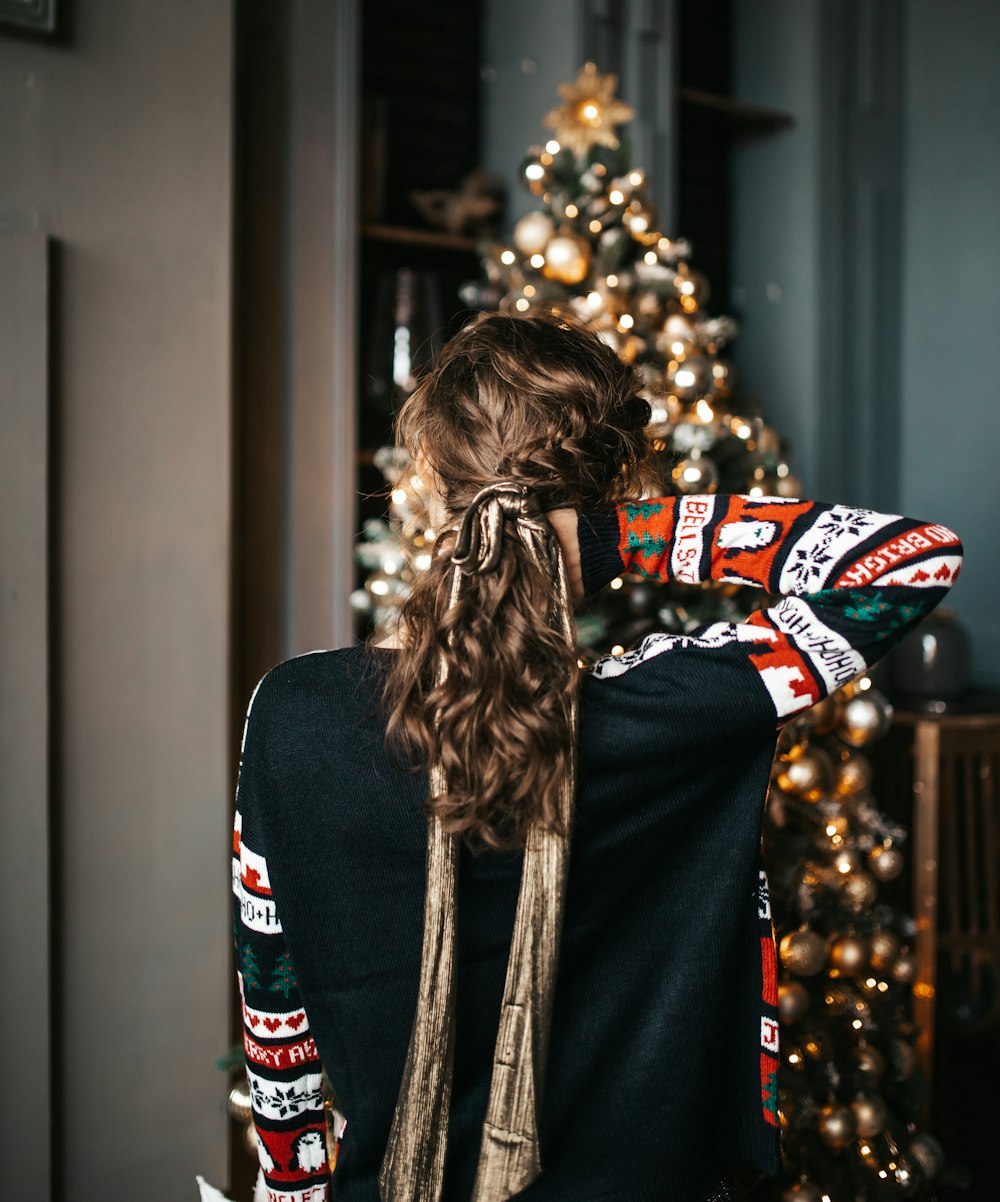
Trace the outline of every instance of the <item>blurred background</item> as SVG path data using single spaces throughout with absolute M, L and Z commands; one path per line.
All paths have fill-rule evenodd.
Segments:
M 946 606 L 897 661 L 799 730 L 776 765 L 773 852 L 788 871 L 782 925 L 783 1112 L 795 1173 L 753 1197 L 997 1199 L 1000 952 L 1000 622 L 993 562 L 1000 497 L 996 408 L 1000 317 L 1000 6 L 989 0 L 696 0 L 210 0 L 0 0 L 0 894 L 3 904 L 0 1142 L 5 1198 L 164 1202 L 198 1197 L 195 1174 L 249 1199 L 256 1165 L 246 1146 L 239 1069 L 225 1057 L 239 1037 L 227 861 L 242 718 L 255 681 L 277 661 L 315 648 L 342 646 L 377 626 L 419 554 L 412 497 L 384 498 L 400 466 L 387 451 L 393 412 L 443 340 L 479 308 L 529 309 L 555 300 L 592 315 L 625 355 L 647 363 L 666 454 L 694 475 L 664 474 L 677 490 L 767 491 L 856 504 L 948 524 L 964 541 L 966 563 Z M 593 650 L 700 617 L 690 599 L 653 599 L 625 583 L 620 611 L 591 616 Z M 604 82 L 616 142 L 561 158 L 587 93 L 586 62 Z M 848 839 L 850 897 L 823 884 Z M 853 1005 L 863 1015 L 853 1044 L 835 1024 Z M 791 937 L 806 917 L 823 933 L 822 949 Z M 841 845 L 805 820 L 821 803 Z M 833 1099 L 831 1070 L 855 1092 Z

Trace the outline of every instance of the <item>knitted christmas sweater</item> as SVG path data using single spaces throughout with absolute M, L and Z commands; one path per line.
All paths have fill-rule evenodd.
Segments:
M 791 718 L 873 665 L 941 600 L 959 572 L 963 547 L 946 526 L 844 505 L 739 495 L 658 498 L 578 520 L 585 589 L 590 594 L 623 572 L 659 580 L 740 582 L 781 598 L 742 622 L 712 622 L 683 635 L 652 634 L 627 654 L 601 659 L 582 678 L 577 798 L 550 1049 L 540 1121 L 543 1173 L 517 1197 L 530 1202 L 702 1202 L 722 1171 L 741 1163 L 775 1175 L 781 1170 L 776 1081 L 779 1047 L 775 944 L 760 846 L 764 808 L 777 733 Z M 234 920 L 247 1069 L 264 1173 L 273 1202 L 378 1202 L 377 1179 L 403 1071 L 419 979 L 426 848 L 425 775 L 401 770 L 386 754 L 378 705 L 381 680 L 395 650 L 357 646 L 299 657 L 273 668 L 254 691 L 244 732 L 233 843 Z M 444 1198 L 468 1202 L 474 1178 L 523 854 L 463 851 L 459 863 L 456 1054 Z M 326 1069 L 347 1120 L 332 1179 L 324 1149 L 321 1070 Z

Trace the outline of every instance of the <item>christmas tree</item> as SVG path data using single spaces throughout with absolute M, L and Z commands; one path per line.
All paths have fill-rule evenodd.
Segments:
M 746 1183 L 753 1197 L 802 1202 L 848 1202 L 889 1197 L 930 1198 L 929 1181 L 941 1165 L 941 1147 L 917 1125 L 928 1099 L 918 1070 L 905 1006 L 915 978 L 912 920 L 878 899 L 879 883 L 899 875 L 906 832 L 880 814 L 872 792 L 872 766 L 861 750 L 885 733 L 893 711 L 866 674 L 785 726 L 779 739 L 765 819 L 764 849 L 770 887 L 766 898 L 780 949 L 772 988 L 782 1029 L 773 1033 L 777 1122 L 782 1123 L 786 1177 Z M 616 79 L 586 64 L 575 81 L 559 86 L 563 102 L 543 119 L 555 136 L 530 148 L 520 167 L 521 180 L 538 200 L 538 208 L 517 221 L 510 243 L 483 246 L 484 280 L 466 285 L 462 298 L 468 306 L 522 314 L 542 309 L 581 317 L 641 373 L 653 416 L 648 430 L 662 495 L 724 492 L 799 497 L 803 489 L 784 456 L 788 447 L 755 407 L 741 403 L 733 369 L 721 353 L 738 331 L 731 317 L 708 314 L 709 284 L 692 265 L 688 242 L 660 233 L 643 172 L 630 163 L 630 146 L 622 128 L 635 112 L 615 97 Z M 666 585 L 623 575 L 598 597 L 580 604 L 576 615 L 582 668 L 598 654 L 619 654 L 653 631 L 687 633 L 709 622 L 745 619 L 754 608 L 777 600 L 740 585 Z M 357 555 L 369 574 L 353 599 L 379 634 L 390 632 L 397 601 L 429 559 L 435 535 L 427 517 L 427 486 L 413 471 L 407 453 L 386 447 L 376 457 L 390 487 L 390 521 L 368 523 Z

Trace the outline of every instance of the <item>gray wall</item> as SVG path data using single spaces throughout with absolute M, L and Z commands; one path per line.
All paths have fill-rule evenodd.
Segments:
M 820 306 L 819 101 L 817 82 L 819 15 L 815 0 L 734 0 L 734 93 L 742 99 L 790 112 L 796 125 L 735 148 L 733 156 L 733 285 L 731 303 L 741 322 L 741 334 L 733 349 L 743 388 L 760 395 L 767 417 L 791 443 L 790 462 L 810 495 L 821 497 L 822 453 L 815 399 L 819 391 L 820 330 L 817 315 Z
M 230 419 L 231 5 L 125 0 L 73 5 L 70 43 L 0 37 L 0 228 L 45 230 L 54 241 L 53 458 L 54 700 L 53 866 L 59 878 L 56 909 L 54 1141 L 59 1169 L 53 1195 L 68 1202 L 192 1199 L 196 1171 L 224 1183 L 226 1159 L 225 1079 L 213 1062 L 228 1045 L 229 945 L 227 839 L 230 756 L 227 737 Z M 4 1196 L 44 1198 L 45 1131 L 4 1156 Z M 31 975 L 44 964 L 44 946 L 4 971 Z M 42 1071 L 35 1080 L 6 1083 L 27 1099 L 47 1088 Z M 0 388 L 7 388 L 19 365 L 0 362 Z M 38 802 L 5 793 L 2 811 Z
M 945 6 L 926 0 L 909 0 L 907 7 L 906 65 L 909 100 L 906 139 L 902 348 L 901 508 L 909 514 L 940 516 L 962 536 L 967 558 L 952 597 L 960 618 L 972 629 L 978 678 L 1000 690 L 1000 623 L 996 567 L 1000 528 L 1000 441 L 997 412 L 1000 399 L 1000 9 L 994 0 L 954 0 Z
M 744 146 L 734 155 L 734 305 L 742 311 L 743 329 L 733 353 L 747 387 L 761 394 L 767 413 L 793 443 L 792 461 L 810 495 L 878 507 L 884 504 L 913 517 L 945 522 L 959 533 L 968 555 L 949 602 L 973 636 L 974 680 L 1000 690 L 1000 621 L 996 616 L 993 564 L 1000 493 L 994 413 L 998 379 L 995 331 L 1000 322 L 1000 230 L 996 200 L 1000 178 L 1000 76 L 995 58 L 1000 41 L 1000 8 L 991 0 L 961 0 L 949 5 L 907 0 L 901 10 L 902 128 L 901 277 L 882 301 L 891 311 L 899 345 L 886 351 L 895 361 L 897 427 L 883 447 L 892 496 L 884 497 L 869 473 L 856 473 L 844 455 L 853 440 L 859 458 L 871 458 L 864 443 L 871 414 L 850 419 L 851 405 L 878 406 L 884 401 L 876 389 L 862 398 L 830 396 L 825 375 L 833 330 L 823 323 L 831 208 L 822 173 L 830 98 L 822 93 L 830 49 L 821 35 L 827 0 L 734 0 L 736 91 L 742 98 L 786 109 L 796 115 L 796 128 Z M 875 29 L 882 0 L 860 0 L 858 11 Z M 830 427 L 849 423 L 831 454 Z M 879 155 L 878 128 L 862 151 Z
M 583 44 L 583 11 L 579 0 L 486 0 L 484 8 L 483 51 L 483 107 L 482 156 L 484 165 L 499 173 L 507 184 L 510 225 L 526 213 L 539 207 L 537 199 L 519 183 L 518 167 L 529 145 L 546 143 L 555 134 L 540 123 L 546 112 L 562 103 L 556 88 L 560 82 L 574 79 L 582 64 Z

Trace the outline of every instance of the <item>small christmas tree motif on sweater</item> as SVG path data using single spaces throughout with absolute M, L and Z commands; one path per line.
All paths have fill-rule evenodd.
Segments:
M 239 951 L 240 971 L 243 977 L 245 989 L 255 989 L 260 988 L 260 970 L 254 948 L 248 944 L 244 944 Z
M 287 999 L 291 993 L 296 987 L 297 983 L 290 955 L 287 951 L 282 951 L 278 957 L 272 970 L 269 991 L 282 994 Z

